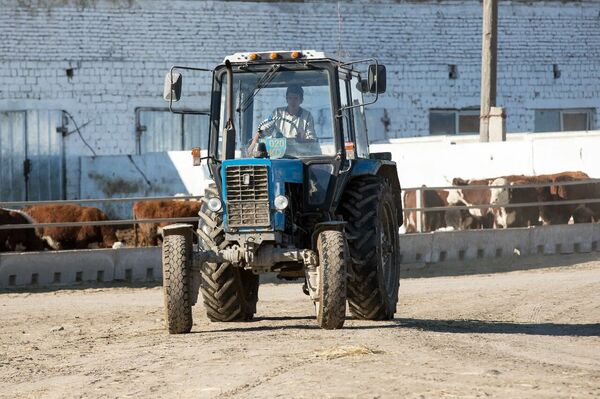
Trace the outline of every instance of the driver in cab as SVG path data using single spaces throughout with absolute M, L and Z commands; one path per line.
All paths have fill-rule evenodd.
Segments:
M 314 129 L 314 120 L 312 114 L 307 110 L 301 107 L 303 100 L 304 91 L 300 85 L 293 84 L 287 87 L 286 94 L 287 107 L 277 107 L 268 118 L 259 125 L 258 130 L 248 149 L 253 149 L 259 139 L 268 135 L 276 136 L 281 135 L 286 138 L 294 138 L 300 142 L 305 141 L 313 141 L 317 139 Z

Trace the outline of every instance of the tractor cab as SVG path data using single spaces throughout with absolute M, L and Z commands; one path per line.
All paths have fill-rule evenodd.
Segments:
M 218 321 L 247 319 L 255 313 L 259 273 L 276 272 L 281 279 L 305 279 L 304 291 L 315 301 L 319 323 L 325 328 L 339 328 L 343 323 L 346 306 L 346 277 L 350 272 L 379 277 L 354 293 L 366 289 L 377 292 L 380 299 L 372 304 L 362 303 L 363 299 L 348 297 L 351 312 L 367 318 L 388 318 L 394 314 L 398 287 L 398 226 L 401 222 L 400 188 L 395 165 L 388 154 L 369 154 L 364 106 L 375 102 L 386 87 L 385 67 L 373 59 L 344 63 L 328 57 L 322 52 L 302 50 L 232 54 L 212 71 L 212 86 L 209 141 L 206 160 L 215 183 L 208 188 L 203 199 L 197 234 L 201 249 L 189 257 L 189 274 L 193 305 L 201 285 L 209 319 Z M 198 68 L 173 67 L 165 79 L 165 99 L 174 113 L 173 103 L 182 97 L 182 70 Z M 165 229 L 164 255 L 176 238 L 189 245 L 189 229 L 180 225 Z M 329 305 L 324 299 L 328 279 L 336 280 L 340 290 Z M 386 226 L 364 222 L 363 213 L 367 209 Z M 366 248 L 353 247 L 353 242 L 362 234 L 368 238 Z M 218 306 L 223 301 L 235 305 L 231 311 Z M 366 77 L 362 78 L 357 68 L 362 64 L 367 69 Z M 377 256 L 368 267 L 360 258 Z M 199 165 L 201 152 L 195 149 L 193 162 Z M 171 266 L 170 258 L 164 258 L 166 269 L 188 266 Z M 383 207 L 373 201 L 383 198 L 389 202 Z M 170 330 L 177 332 L 179 327 L 170 324 Z M 230 295 L 222 295 L 225 288 L 231 290 Z M 368 268 L 382 269 L 373 274 Z

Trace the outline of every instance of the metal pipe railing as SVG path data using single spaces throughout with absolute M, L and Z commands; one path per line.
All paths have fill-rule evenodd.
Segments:
M 60 227 L 70 227 L 95 226 L 112 226 L 119 225 L 142 224 L 149 223 L 172 222 L 174 223 L 179 222 L 197 222 L 199 217 L 182 217 L 180 218 L 167 218 L 145 219 L 110 220 L 102 221 L 72 222 L 41 223 L 21 224 L 6 224 L 0 225 L 0 230 L 24 229 L 33 228 Z
M 517 184 L 495 185 L 471 185 L 449 186 L 443 186 L 429 187 L 425 186 L 417 187 L 402 188 L 403 191 L 423 190 L 426 191 L 439 190 L 468 189 L 466 190 L 475 189 L 500 188 L 537 188 L 559 186 L 566 186 L 588 184 L 595 184 L 600 183 L 600 179 L 588 179 L 586 180 L 582 180 L 562 182 L 549 182 L 539 183 Z
M 493 208 L 514 208 L 540 206 L 553 206 L 594 203 L 600 203 L 600 198 L 598 199 L 565 200 L 555 201 L 534 202 L 526 203 L 504 204 L 465 205 L 450 205 L 441 207 L 417 208 L 403 208 L 403 211 L 421 211 L 425 212 L 447 210 L 450 208 L 454 210 L 482 209 Z
M 502 188 L 515 189 L 555 187 L 580 185 L 589 184 L 600 184 L 600 179 L 586 179 L 584 180 L 562 182 L 552 182 L 525 184 L 487 185 L 473 185 L 451 186 L 428 187 L 424 186 L 411 188 L 404 188 L 403 191 L 415 191 L 418 201 L 425 191 L 444 190 L 455 190 L 459 189 L 463 190 L 484 189 L 498 189 Z M 442 207 L 427 207 L 403 208 L 404 211 L 428 212 L 446 210 L 450 208 L 457 210 L 479 209 L 496 208 L 500 207 L 507 208 L 542 206 L 552 206 L 567 205 L 596 203 L 600 202 L 600 198 L 588 198 L 590 199 L 561 200 L 538 202 L 503 204 L 462 205 L 450 205 Z M 417 216 L 417 220 L 421 218 Z
M 64 204 L 77 204 L 94 203 L 127 202 L 141 201 L 164 200 L 179 200 L 200 199 L 204 196 L 160 196 L 156 197 L 140 197 L 118 198 L 94 199 L 85 199 L 55 200 L 33 201 L 12 201 L 0 202 L 0 207 L 11 206 L 26 206 L 41 205 Z
M 166 218 L 144 219 L 125 219 L 100 221 L 70 222 L 37 223 L 23 224 L 0 224 L 0 230 L 26 229 L 31 228 L 62 227 L 104 226 L 129 225 L 168 222 L 176 223 L 179 222 L 198 222 L 198 217 L 183 217 L 179 218 Z M 158 197 L 140 197 L 118 198 L 92 199 L 68 200 L 30 201 L 14 201 L 0 202 L 0 209 L 6 206 L 19 207 L 23 206 L 46 205 L 75 204 L 100 203 L 129 202 L 159 200 L 188 200 L 193 199 L 195 200 L 203 198 L 203 196 L 162 196 Z

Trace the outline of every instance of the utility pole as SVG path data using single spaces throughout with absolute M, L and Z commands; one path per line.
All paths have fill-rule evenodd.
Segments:
M 498 6 L 498 0 L 483 0 L 483 18 L 482 41 L 481 89 L 480 120 L 480 142 L 489 142 L 490 136 L 489 137 L 490 108 L 496 106 L 496 76 L 497 54 L 497 28 Z

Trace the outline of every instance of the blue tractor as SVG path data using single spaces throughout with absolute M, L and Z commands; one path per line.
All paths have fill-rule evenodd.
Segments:
M 304 279 L 303 290 L 315 304 L 317 322 L 324 329 L 338 329 L 344 324 L 347 305 L 351 314 L 360 319 L 377 320 L 391 319 L 395 313 L 398 297 L 400 265 L 399 227 L 402 223 L 401 189 L 396 168 L 390 153 L 369 153 L 364 106 L 374 103 L 386 87 L 385 67 L 373 59 L 343 63 L 320 52 L 305 50 L 232 54 L 212 71 L 212 87 L 209 144 L 204 158 L 198 148 L 192 150 L 195 166 L 205 159 L 214 181 L 205 191 L 196 232 L 190 225 L 178 224 L 165 227 L 162 254 L 165 312 L 169 333 L 188 333 L 192 327 L 192 308 L 201 292 L 208 319 L 221 322 L 251 320 L 256 312 L 260 273 L 275 272 L 280 279 Z M 173 67 L 166 76 L 164 96 L 173 112 L 173 102 L 181 100 L 182 70 L 199 68 Z M 357 70 L 362 63 L 369 75 L 363 79 Z M 367 104 L 362 97 L 372 98 Z

